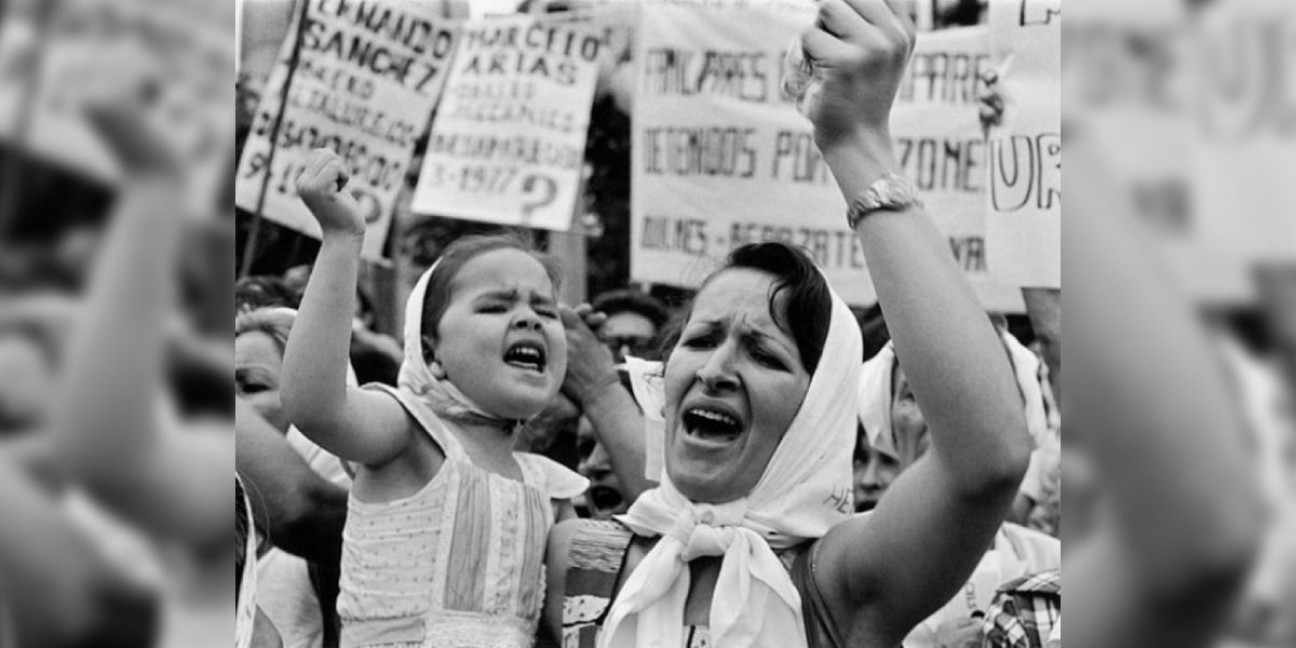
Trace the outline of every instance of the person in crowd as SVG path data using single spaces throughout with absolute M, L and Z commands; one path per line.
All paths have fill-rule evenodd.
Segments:
M 898 473 L 919 457 L 927 448 L 926 423 L 892 343 L 888 342 L 864 364 L 861 383 L 860 427 L 866 437 L 857 442 L 855 464 L 856 511 L 872 510 L 877 499 Z M 1035 447 L 1027 475 L 1023 481 L 1009 520 L 1025 526 L 1033 520 L 1040 530 L 1056 535 L 1060 472 L 1061 452 L 1060 421 L 1049 397 L 1051 388 L 1041 376 L 1043 365 L 1038 357 L 1004 328 L 996 326 L 1017 381 L 1029 430 Z
M 817 143 L 851 209 L 849 222 L 860 239 L 899 354 L 905 357 L 914 391 L 927 403 L 932 442 L 927 455 L 897 480 L 870 517 L 854 517 L 850 485 L 862 343 L 856 319 L 805 254 L 781 242 L 740 246 L 699 291 L 661 374 L 665 455 L 661 486 L 643 493 L 617 522 L 570 521 L 557 524 L 550 537 L 546 626 L 568 646 L 895 646 L 964 584 L 1004 519 L 1028 462 L 1030 443 L 1011 369 L 993 329 L 932 222 L 913 198 L 912 187 L 896 173 L 888 125 L 892 102 L 914 41 L 912 5 L 898 0 L 827 1 L 820 5 L 817 23 L 801 39 L 822 84 L 808 105 Z
M 235 383 L 239 399 L 245 402 L 322 478 L 346 490 L 351 486 L 351 478 L 341 461 L 309 440 L 290 424 L 280 396 L 280 382 L 283 354 L 296 314 L 287 308 L 258 309 L 238 316 L 235 321 Z M 260 588 L 258 596 L 259 604 L 277 628 L 286 647 L 316 648 L 335 641 L 336 617 L 336 578 L 323 578 L 320 574 L 336 574 L 336 561 L 315 564 L 267 541 L 257 555 Z M 243 418 L 236 418 L 236 428 L 241 438 L 249 423 Z M 354 376 L 348 372 L 348 383 L 357 384 Z M 240 448 L 240 460 L 246 459 Z
M 374 331 L 372 308 L 368 305 L 370 300 L 361 289 L 357 288 L 357 309 L 353 324 L 350 348 L 350 363 L 362 383 L 378 382 L 395 386 L 403 353 L 399 342 L 389 336 Z M 295 311 L 300 301 L 300 290 L 294 290 L 289 282 L 282 278 L 266 276 L 256 276 L 243 278 L 236 285 L 235 305 L 236 312 L 241 314 L 256 310 L 283 307 Z
M 568 372 L 563 385 L 562 397 L 570 400 L 581 412 L 577 430 L 577 440 L 580 459 L 579 472 L 591 482 L 584 499 L 587 516 L 602 520 L 622 512 L 643 492 L 657 485 L 657 480 L 647 473 L 645 418 L 634 396 L 626 366 L 643 362 L 633 357 L 618 367 L 615 353 L 619 352 L 596 333 L 607 324 L 606 315 L 588 303 L 572 309 L 563 307 L 562 312 L 569 352 Z
M 554 264 L 507 236 L 458 239 L 420 279 L 408 299 L 399 389 L 379 384 L 363 389 L 348 386 L 345 374 L 360 251 L 365 228 L 361 210 L 345 188 L 348 178 L 342 158 L 324 148 L 313 152 L 296 186 L 320 226 L 324 237 L 284 357 L 281 392 L 290 420 L 322 448 L 358 465 L 346 525 L 338 606 L 342 646 L 399 644 L 415 646 L 529 646 L 536 631 L 543 597 L 543 554 L 546 535 L 555 520 L 575 516 L 569 500 L 586 489 L 586 480 L 539 455 L 512 452 L 518 423 L 539 413 L 561 389 L 567 365 L 566 339 L 557 303 L 558 272 Z
M 312 442 L 290 423 L 281 398 L 281 379 L 283 364 L 283 356 L 296 315 L 296 311 L 286 308 L 258 309 L 238 316 L 235 321 L 235 385 L 237 394 L 251 404 L 258 414 L 287 439 L 290 446 L 299 453 L 320 476 L 345 488 L 350 488 L 351 478 L 344 462 Z M 354 369 L 347 367 L 347 384 L 358 385 L 359 380 Z
M 593 312 L 600 313 L 606 318 L 596 330 L 598 336 L 612 351 L 616 363 L 620 364 L 629 356 L 650 360 L 658 360 L 658 335 L 669 319 L 669 312 L 653 297 L 633 289 L 623 289 L 602 293 L 590 303 Z
M 587 517 L 599 520 L 609 520 L 615 515 L 625 513 L 632 501 L 627 497 L 613 468 L 610 457 L 600 442 L 592 423 L 588 419 L 581 417 L 577 430 L 578 450 L 580 458 L 578 472 L 590 481 L 590 486 L 584 497 Z
M 1062 575 L 1059 567 L 1034 574 L 1025 575 L 1001 586 L 985 615 L 979 629 L 969 631 L 970 641 L 967 645 L 988 648 L 1061 648 L 1061 585 Z
M 646 360 L 659 360 L 660 333 L 669 320 L 669 312 L 654 298 L 635 289 L 622 289 L 602 293 L 587 306 L 582 306 L 582 325 L 592 330 L 612 354 L 612 362 L 620 366 L 630 357 Z M 642 462 L 635 458 L 632 466 L 623 466 L 630 487 L 626 489 L 614 468 L 612 456 L 602 444 L 601 438 L 625 438 L 619 433 L 600 434 L 587 415 L 578 420 L 577 445 L 580 460 L 578 471 L 592 483 L 582 502 L 588 517 L 607 519 L 614 515 L 624 513 L 640 492 L 651 486 L 643 472 Z M 621 425 L 627 420 L 640 421 L 636 411 L 615 408 L 628 405 L 622 393 L 613 399 L 613 408 L 618 414 L 609 419 L 607 408 L 602 413 L 604 425 Z M 619 380 L 628 395 L 631 391 L 628 376 L 620 375 Z M 577 341 L 568 339 L 574 355 L 580 347 Z M 626 457 L 624 447 L 618 457 Z M 610 372 L 604 369 L 602 374 L 610 376 Z
M 896 358 L 893 345 L 888 344 L 862 368 L 859 436 L 856 447 L 855 488 L 857 511 L 871 511 L 898 476 L 911 467 L 927 452 L 931 443 L 930 433 L 901 363 Z M 983 636 L 982 623 L 999 588 L 1025 577 L 1038 575 L 1061 568 L 1061 544 L 1057 539 L 1008 521 L 998 531 L 972 576 L 959 592 L 938 611 L 918 625 L 903 641 L 904 648 L 935 648 L 980 646 Z M 1035 387 L 1031 397 L 1039 406 L 1040 388 L 1035 380 L 1035 366 L 1017 374 L 1018 380 L 1026 382 L 1025 392 Z M 1015 367 L 1034 357 L 1022 346 L 1011 353 Z M 1042 408 L 1031 414 L 1029 406 L 1025 411 L 1029 428 L 1043 416 Z
M 235 648 L 275 648 L 283 646 L 282 640 L 277 630 L 257 604 L 258 584 L 255 566 L 256 554 L 253 527 L 253 513 L 241 480 L 236 472 L 235 477 L 235 540 L 234 549 L 236 553 L 235 572 Z

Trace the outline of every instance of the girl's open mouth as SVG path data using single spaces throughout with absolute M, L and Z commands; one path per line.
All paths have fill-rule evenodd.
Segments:
M 544 349 L 539 343 L 528 341 L 524 341 L 513 344 L 504 354 L 504 361 L 509 365 L 541 373 L 545 370 L 546 363 L 546 354 Z

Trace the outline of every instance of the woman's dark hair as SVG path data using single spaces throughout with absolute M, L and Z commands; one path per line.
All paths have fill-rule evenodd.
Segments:
M 422 310 L 421 327 L 425 334 L 435 336 L 438 325 L 451 300 L 451 283 L 465 264 L 479 255 L 502 249 L 515 249 L 530 255 L 542 264 L 556 291 L 560 288 L 562 275 L 561 268 L 556 260 L 538 252 L 516 237 L 508 235 L 493 234 L 489 235 L 474 235 L 460 238 L 446 248 L 428 281 Z M 424 355 L 431 353 L 424 344 Z
M 805 369 L 811 374 L 815 372 L 824 350 L 832 315 L 831 293 L 826 280 L 806 254 L 799 248 L 780 242 L 764 242 L 744 245 L 734 250 L 721 268 L 712 273 L 703 284 L 703 289 L 716 277 L 727 270 L 742 268 L 768 273 L 775 278 L 768 296 L 769 312 L 778 328 L 791 336 L 796 344 Z M 672 325 L 663 343 L 666 357 L 678 341 L 683 325 L 691 317 L 692 303 Z M 784 300 L 784 308 L 781 313 L 777 305 L 781 295 Z

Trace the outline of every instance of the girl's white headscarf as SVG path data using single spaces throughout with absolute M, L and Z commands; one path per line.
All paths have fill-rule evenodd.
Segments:
M 431 373 L 423 354 L 423 342 L 422 317 L 427 288 L 431 276 L 440 263 L 439 259 L 421 275 L 408 298 L 404 315 L 403 344 L 404 359 L 398 372 L 398 386 L 420 397 L 441 419 L 500 425 L 510 420 L 488 413 L 463 393 L 449 380 L 439 379 Z
M 709 615 L 711 642 L 719 648 L 760 646 L 801 647 L 807 642 L 800 595 L 774 552 L 820 537 L 852 514 L 852 451 L 856 428 L 856 402 L 862 352 L 861 337 L 853 315 L 837 295 L 832 292 L 832 314 L 825 347 L 802 404 L 756 486 L 745 498 L 718 505 L 694 503 L 683 496 L 664 473 L 661 486 L 642 494 L 626 514 L 617 517 L 638 535 L 662 537 L 630 576 L 611 607 L 599 641 L 601 648 L 683 646 L 684 608 L 690 584 L 689 561 L 702 556 L 724 556 Z

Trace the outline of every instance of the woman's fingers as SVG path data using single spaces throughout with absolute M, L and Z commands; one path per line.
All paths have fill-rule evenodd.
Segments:
M 812 65 L 827 69 L 843 67 L 851 60 L 855 52 L 853 48 L 843 42 L 838 38 L 818 26 L 802 33 L 802 47 L 806 57 Z
M 868 39 L 877 37 L 873 32 L 874 28 L 849 2 L 857 2 L 861 0 L 824 0 L 820 5 L 816 22 L 817 27 L 840 40 L 848 42 L 863 42 Z
M 906 15 L 910 12 L 904 5 L 912 5 L 912 0 L 844 0 L 849 4 L 850 8 L 868 24 L 890 38 L 903 39 L 907 33 L 901 13 Z

